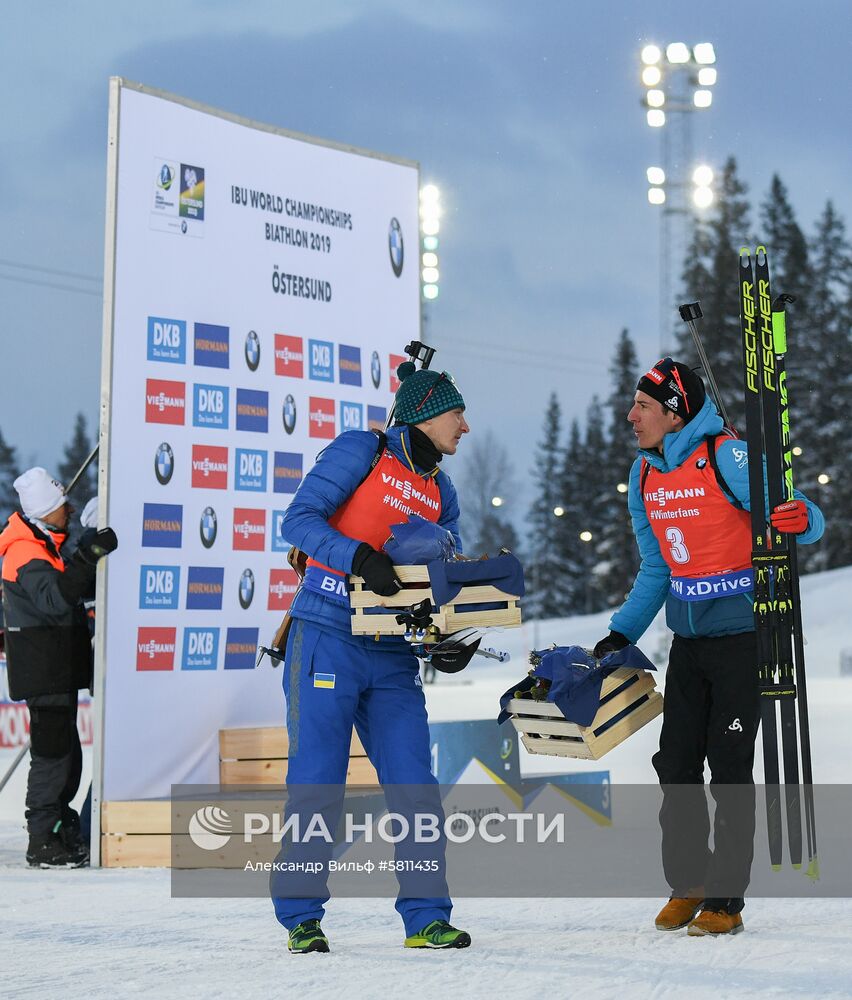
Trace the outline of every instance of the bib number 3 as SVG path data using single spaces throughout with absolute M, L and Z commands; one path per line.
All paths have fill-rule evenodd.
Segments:
M 669 527 L 666 531 L 665 536 L 670 545 L 670 552 L 673 560 L 678 564 L 683 565 L 690 561 L 690 554 L 684 542 L 683 534 L 680 529 L 673 527 Z

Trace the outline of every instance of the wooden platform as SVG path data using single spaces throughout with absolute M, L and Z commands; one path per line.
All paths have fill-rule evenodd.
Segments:
M 606 677 L 602 684 L 600 706 L 590 726 L 583 727 L 567 720 L 555 704 L 526 698 L 510 700 L 506 708 L 512 714 L 511 721 L 521 736 L 521 741 L 530 753 L 597 760 L 662 713 L 663 697 L 656 689 L 653 675 L 645 671 L 621 668 Z
M 432 598 L 427 566 L 398 566 L 393 567 L 404 588 L 392 597 L 382 597 L 367 589 L 361 577 L 350 576 L 350 604 L 353 610 L 351 625 L 353 634 L 366 635 L 403 635 L 406 627 L 396 622 L 394 614 L 367 613 L 370 608 L 401 609 Z M 434 608 L 432 615 L 433 623 L 443 636 L 467 627 L 492 628 L 515 627 L 521 625 L 521 611 L 518 598 L 507 594 L 492 586 L 463 586 L 456 598 L 446 604 Z M 476 609 L 476 605 L 500 603 L 502 607 Z M 465 610 L 456 610 L 461 605 Z
M 103 867 L 171 867 L 173 862 L 180 868 L 182 856 L 198 856 L 192 851 L 188 836 L 172 836 L 173 803 L 167 800 L 103 802 L 101 809 L 101 854 Z M 289 745 L 285 727 L 255 727 L 219 730 L 220 784 L 224 786 L 284 786 Z M 357 736 L 353 731 L 346 782 L 347 786 L 378 786 L 378 776 Z M 186 801 L 174 804 L 174 815 L 183 830 L 196 810 L 210 803 Z M 232 867 L 226 853 L 210 852 L 209 867 Z M 255 860 L 270 860 L 259 853 Z

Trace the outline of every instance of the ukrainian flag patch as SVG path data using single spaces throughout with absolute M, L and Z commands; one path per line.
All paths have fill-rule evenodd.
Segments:
M 315 673 L 313 680 L 313 686 L 316 688 L 334 689 L 336 674 L 320 673 Z

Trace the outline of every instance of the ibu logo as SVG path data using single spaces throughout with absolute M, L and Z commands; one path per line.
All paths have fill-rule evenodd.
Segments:
M 247 449 L 236 449 L 235 476 L 235 489 L 243 491 L 265 492 L 267 477 L 267 452 Z
M 290 547 L 283 534 L 284 510 L 273 510 L 271 518 L 271 528 L 270 532 L 271 544 L 271 551 L 276 552 L 287 552 Z
M 181 669 L 186 670 L 213 670 L 217 668 L 220 629 L 216 628 L 185 628 L 184 634 Z
M 373 430 L 384 431 L 387 420 L 387 412 L 385 408 L 380 406 L 368 405 L 367 410 L 367 430 Z
M 195 384 L 193 388 L 193 426 L 224 429 L 228 429 L 229 393 L 229 388 L 224 386 L 200 384 Z
M 363 408 L 362 404 L 340 401 L 340 421 L 341 431 L 354 430 L 363 430 Z
M 310 360 L 309 379 L 328 382 L 334 382 L 333 349 L 334 343 L 310 339 L 309 344 L 309 356 Z
M 268 393 L 264 391 L 236 388 L 236 416 L 235 421 L 237 430 L 267 433 L 268 429 Z
M 141 565 L 140 570 L 139 605 L 140 609 L 177 610 L 179 599 L 180 566 Z
M 339 380 L 341 384 L 357 386 L 362 386 L 361 359 L 361 352 L 359 347 L 340 344 L 339 349 Z
M 259 629 L 255 628 L 228 628 L 226 634 L 224 665 L 224 670 L 241 669 L 254 669 L 256 663 Z
M 183 364 L 186 359 L 186 325 L 185 321 L 149 316 L 147 323 L 147 360 Z
M 229 327 L 202 323 L 194 323 L 194 361 L 195 365 L 225 369 L 229 369 Z
M 224 586 L 224 567 L 207 567 L 189 566 L 187 576 L 186 610 L 221 610 Z

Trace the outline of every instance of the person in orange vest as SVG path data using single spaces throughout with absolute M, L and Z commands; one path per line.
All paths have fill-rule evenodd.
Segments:
M 397 370 L 401 383 L 395 398 L 395 424 L 383 434 L 350 430 L 338 436 L 319 456 L 286 510 L 282 528 L 285 538 L 308 556 L 304 579 L 290 612 L 294 621 L 287 640 L 283 682 L 286 699 L 289 748 L 287 783 L 292 801 L 300 786 L 341 786 L 345 784 L 353 725 L 383 785 L 418 787 L 436 786 L 431 771 L 429 729 L 417 658 L 401 636 L 383 636 L 380 640 L 351 634 L 347 574 L 361 575 L 370 591 L 392 597 L 401 587 L 390 558 L 382 549 L 392 527 L 415 513 L 449 530 L 461 552 L 458 528 L 459 508 L 455 487 L 439 466 L 444 455 L 453 455 L 468 428 L 463 398 L 449 373 L 419 369 L 407 361 Z M 404 924 L 407 948 L 461 948 L 469 946 L 471 936 L 448 923 L 453 903 L 445 894 L 427 898 L 408 897 L 402 889 L 396 905 Z M 285 880 L 273 880 L 272 893 L 277 920 L 289 931 L 288 949 L 295 953 L 330 950 L 320 923 L 329 897 L 322 884 L 313 898 L 292 898 Z
M 32 867 L 80 867 L 88 862 L 88 847 L 79 836 L 79 816 L 70 805 L 79 788 L 82 757 L 76 722 L 78 690 L 91 686 L 92 651 L 83 598 L 93 596 L 97 561 L 117 547 L 116 535 L 109 527 L 96 532 L 66 560 L 61 552 L 74 508 L 68 502 L 62 484 L 39 466 L 25 471 L 13 484 L 19 496 L 21 511 L 13 513 L 0 537 L 8 683 L 11 700 L 26 700 L 30 717 L 31 754 L 26 799 L 26 816 L 29 838 L 26 859 Z
M 640 378 L 627 418 L 633 426 L 640 452 L 630 471 L 628 506 L 641 557 L 639 574 L 624 604 L 610 619 L 610 633 L 593 648 L 596 658 L 638 641 L 665 603 L 667 625 L 674 634 L 666 676 L 660 747 L 652 760 L 664 793 L 660 816 L 664 873 L 673 892 L 654 923 L 663 932 L 686 927 L 691 936 L 737 933 L 743 929 L 741 913 L 751 868 L 755 822 L 753 784 L 754 747 L 760 719 L 757 650 L 754 621 L 747 444 L 725 432 L 723 422 L 699 375 L 685 364 L 663 358 Z M 771 523 L 780 531 L 796 534 L 798 542 L 815 542 L 822 536 L 825 521 L 818 507 L 797 490 L 796 499 L 771 512 Z M 709 765 L 716 806 L 713 852 L 708 848 L 709 818 L 702 787 L 705 762 Z

